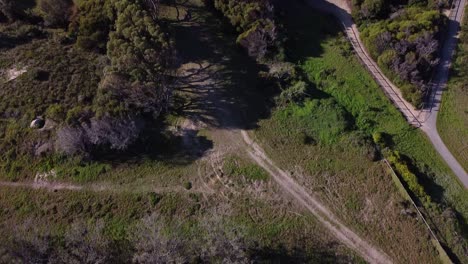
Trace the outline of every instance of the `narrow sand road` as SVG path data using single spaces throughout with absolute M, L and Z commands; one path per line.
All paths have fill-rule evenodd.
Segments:
M 202 189 L 192 189 L 188 190 L 181 186 L 161 187 L 148 185 L 138 188 L 130 187 L 123 185 L 107 183 L 79 184 L 65 182 L 49 181 L 45 180 L 43 181 L 28 181 L 18 182 L 0 181 L 0 187 L 21 188 L 50 191 L 64 191 L 87 192 L 110 192 L 121 193 L 125 192 L 132 193 L 142 193 L 155 192 L 160 194 L 169 193 L 196 193 L 211 194 L 213 193 Z
M 241 132 L 244 140 L 249 147 L 247 151 L 252 159 L 269 173 L 278 184 L 289 194 L 293 197 L 303 206 L 309 211 L 316 216 L 319 221 L 334 235 L 347 246 L 361 255 L 364 259 L 370 263 L 392 263 L 390 257 L 362 239 L 358 235 L 348 228 L 342 223 L 323 205 L 311 195 L 307 191 L 307 190 L 294 181 L 290 175 L 276 166 L 271 159 L 269 159 L 262 148 L 251 139 L 247 132 L 243 130 Z
M 371 74 L 378 83 L 386 95 L 394 105 L 402 114 L 410 124 L 420 129 L 426 134 L 436 150 L 444 160 L 463 185 L 468 189 L 468 175 L 443 142 L 438 133 L 436 123 L 438 113 L 442 99 L 442 93 L 446 85 L 448 79 L 451 62 L 458 38 L 459 26 L 463 18 L 464 8 L 466 4 L 466 0 L 455 0 L 453 9 L 451 10 L 446 39 L 441 52 L 441 62 L 438 67 L 431 84 L 432 92 L 427 101 L 423 110 L 417 110 L 408 102 L 403 97 L 399 89 L 386 77 L 373 59 L 369 55 L 361 41 L 358 29 L 351 16 L 351 9 L 345 0 L 309 0 L 308 3 L 313 7 L 322 11 L 330 13 L 337 17 L 344 27 L 347 38 L 351 43 L 356 53 Z

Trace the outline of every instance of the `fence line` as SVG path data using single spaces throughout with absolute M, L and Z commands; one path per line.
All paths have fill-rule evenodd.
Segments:
M 421 127 L 423 125 L 419 120 L 409 108 L 404 101 L 398 94 L 380 70 L 375 64 L 372 59 L 368 56 L 365 50 L 359 42 L 359 38 L 357 34 L 352 26 L 348 27 L 342 22 L 346 35 L 348 39 L 351 43 L 354 49 L 358 54 L 359 58 L 372 74 L 374 78 L 383 89 L 382 89 L 392 103 L 396 106 L 409 122 L 417 127 Z M 390 89 L 391 93 L 387 91 L 386 87 Z M 397 101 L 403 106 L 403 107 L 398 105 Z
M 424 216 L 417 206 L 413 199 L 398 175 L 393 168 L 387 159 L 383 159 L 384 162 L 388 167 L 392 173 L 394 177 L 398 180 L 399 184 L 404 187 L 405 196 L 410 199 L 409 200 L 412 204 L 416 210 L 418 214 L 423 221 L 430 233 L 436 244 L 436 248 L 438 249 L 439 253 L 441 256 L 445 256 L 445 259 L 443 259 L 444 263 L 453 263 L 448 255 L 448 254 L 443 247 L 440 241 L 426 220 Z

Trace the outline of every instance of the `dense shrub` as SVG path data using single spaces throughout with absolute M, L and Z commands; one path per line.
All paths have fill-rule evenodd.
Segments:
M 110 39 L 107 45 L 107 54 L 111 61 L 110 70 L 101 83 L 96 101 L 97 108 L 100 115 L 106 114 L 124 116 L 129 114 L 133 115 L 150 114 L 156 118 L 167 106 L 171 92 L 167 83 L 167 74 L 173 63 L 173 51 L 172 42 L 147 12 L 143 10 L 143 6 L 136 3 L 121 7 L 115 24 L 116 30 L 110 34 Z
M 0 22 L 2 22 L 2 20 L 7 20 L 5 21 L 12 22 L 20 19 L 24 19 L 27 18 L 27 11 L 31 9 L 34 5 L 34 0 L 0 0 Z
M 213 0 L 214 7 L 222 13 L 230 22 L 235 28 L 239 35 L 237 39 L 238 44 L 247 50 L 248 54 L 252 57 L 260 60 L 272 56 L 277 56 L 282 52 L 277 52 L 282 49 L 282 40 L 279 33 L 279 29 L 275 20 L 275 15 L 273 6 L 269 0 Z
M 415 106 L 420 107 L 422 103 L 422 98 L 427 92 L 427 83 L 431 78 L 433 70 L 438 63 L 438 52 L 439 44 L 438 42 L 439 34 L 444 25 L 445 20 L 440 12 L 432 10 L 426 10 L 419 8 L 407 8 L 395 16 L 390 19 L 374 23 L 367 26 L 362 30 L 362 38 L 371 55 L 378 63 L 381 68 L 395 80 L 402 90 L 403 96 Z
M 80 1 L 77 10 L 78 14 L 74 18 L 71 24 L 71 31 L 77 38 L 77 45 L 82 49 L 103 52 L 105 51 L 110 32 L 113 26 L 116 14 L 111 1 L 107 0 L 88 0 L 86 1 Z
M 139 138 L 141 130 L 144 126 L 144 121 L 141 119 L 132 117 L 120 118 L 105 116 L 107 117 L 93 118 L 87 122 L 85 122 L 71 126 L 66 126 L 60 129 L 57 133 L 57 137 L 55 145 L 58 152 L 68 155 L 74 155 L 78 154 L 86 156 L 95 149 L 102 149 L 125 150 Z
M 66 114 L 65 114 L 66 112 L 62 105 L 58 104 L 53 104 L 49 106 L 46 111 L 46 117 L 55 121 L 56 121 L 60 122 L 65 120 Z
M 38 8 L 45 22 L 45 26 L 61 27 L 67 27 L 70 21 L 71 16 L 73 11 L 73 5 L 74 5 L 72 0 L 38 0 Z
M 399 9 L 403 6 L 411 7 L 412 6 L 434 8 L 445 8 L 450 7 L 452 0 L 352 0 L 353 12 L 353 16 L 357 21 L 361 22 L 365 20 L 385 19 L 392 15 L 396 15 L 403 10 Z
M 409 189 L 424 203 L 428 205 L 431 203 L 431 198 L 426 192 L 424 188 L 420 183 L 416 175 L 412 172 L 407 164 L 400 156 L 398 152 L 394 151 L 389 155 L 388 160 L 396 170 L 406 184 Z
M 107 0 L 72 1 L 66 0 L 55 1 L 40 0 L 35 9 L 43 18 L 45 27 L 69 27 L 68 36 L 64 30 L 45 30 L 41 40 L 36 38 L 35 31 L 39 26 L 29 25 L 27 21 L 11 23 L 0 28 L 1 40 L 0 45 L 8 47 L 0 56 L 0 63 L 4 69 L 25 69 L 25 73 L 12 82 L 5 83 L 0 90 L 0 97 L 9 99 L 0 101 L 0 170 L 2 174 L 16 175 L 33 174 L 48 157 L 41 150 L 41 156 L 37 155 L 37 149 L 47 150 L 47 154 L 52 154 L 54 149 L 59 153 L 67 155 L 78 155 L 93 158 L 93 153 L 114 150 L 124 150 L 137 141 L 147 120 L 157 118 L 167 106 L 171 95 L 168 74 L 173 62 L 173 46 L 167 34 L 156 19 L 158 1 L 130 0 L 111 1 Z M 28 130 L 29 123 L 37 116 L 43 116 L 52 122 L 49 128 L 43 131 Z M 15 2 L 1 0 L 1 10 L 6 10 L 6 3 L 15 8 Z M 15 34 L 27 35 L 34 39 L 22 42 Z M 80 49 L 71 45 L 75 38 Z M 8 129 L 9 124 L 19 124 Z M 17 65 L 14 61 L 25 63 Z
M 278 105 L 282 105 L 282 106 L 286 105 L 290 103 L 300 103 L 304 101 L 308 96 L 309 94 L 308 95 L 309 88 L 307 83 L 303 81 L 299 81 L 294 84 L 281 92 L 277 99 Z

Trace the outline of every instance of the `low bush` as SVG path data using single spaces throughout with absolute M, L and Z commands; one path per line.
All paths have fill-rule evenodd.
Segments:
M 414 194 L 423 202 L 425 206 L 429 206 L 431 203 L 431 198 L 426 192 L 424 188 L 420 183 L 416 175 L 411 171 L 406 162 L 401 159 L 400 155 L 397 151 L 393 151 L 388 157 L 388 159 L 391 164 L 395 169 L 410 190 Z

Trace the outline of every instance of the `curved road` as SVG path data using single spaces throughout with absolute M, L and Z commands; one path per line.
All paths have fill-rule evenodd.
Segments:
M 351 9 L 345 0 L 309 0 L 308 3 L 315 8 L 332 14 L 336 16 L 344 26 L 347 37 L 353 46 L 356 53 L 372 75 L 387 96 L 403 115 L 410 124 L 420 129 L 426 134 L 436 150 L 458 178 L 465 188 L 468 188 L 468 175 L 443 142 L 437 130 L 437 117 L 442 99 L 442 93 L 447 83 L 452 58 L 457 45 L 459 27 L 463 18 L 465 5 L 467 0 L 455 0 L 454 7 L 450 13 L 447 35 L 441 53 L 440 63 L 430 84 L 432 93 L 429 97 L 423 110 L 417 110 L 408 102 L 404 99 L 399 89 L 385 76 L 376 63 L 370 56 L 364 47 L 360 39 L 358 29 L 351 16 Z

